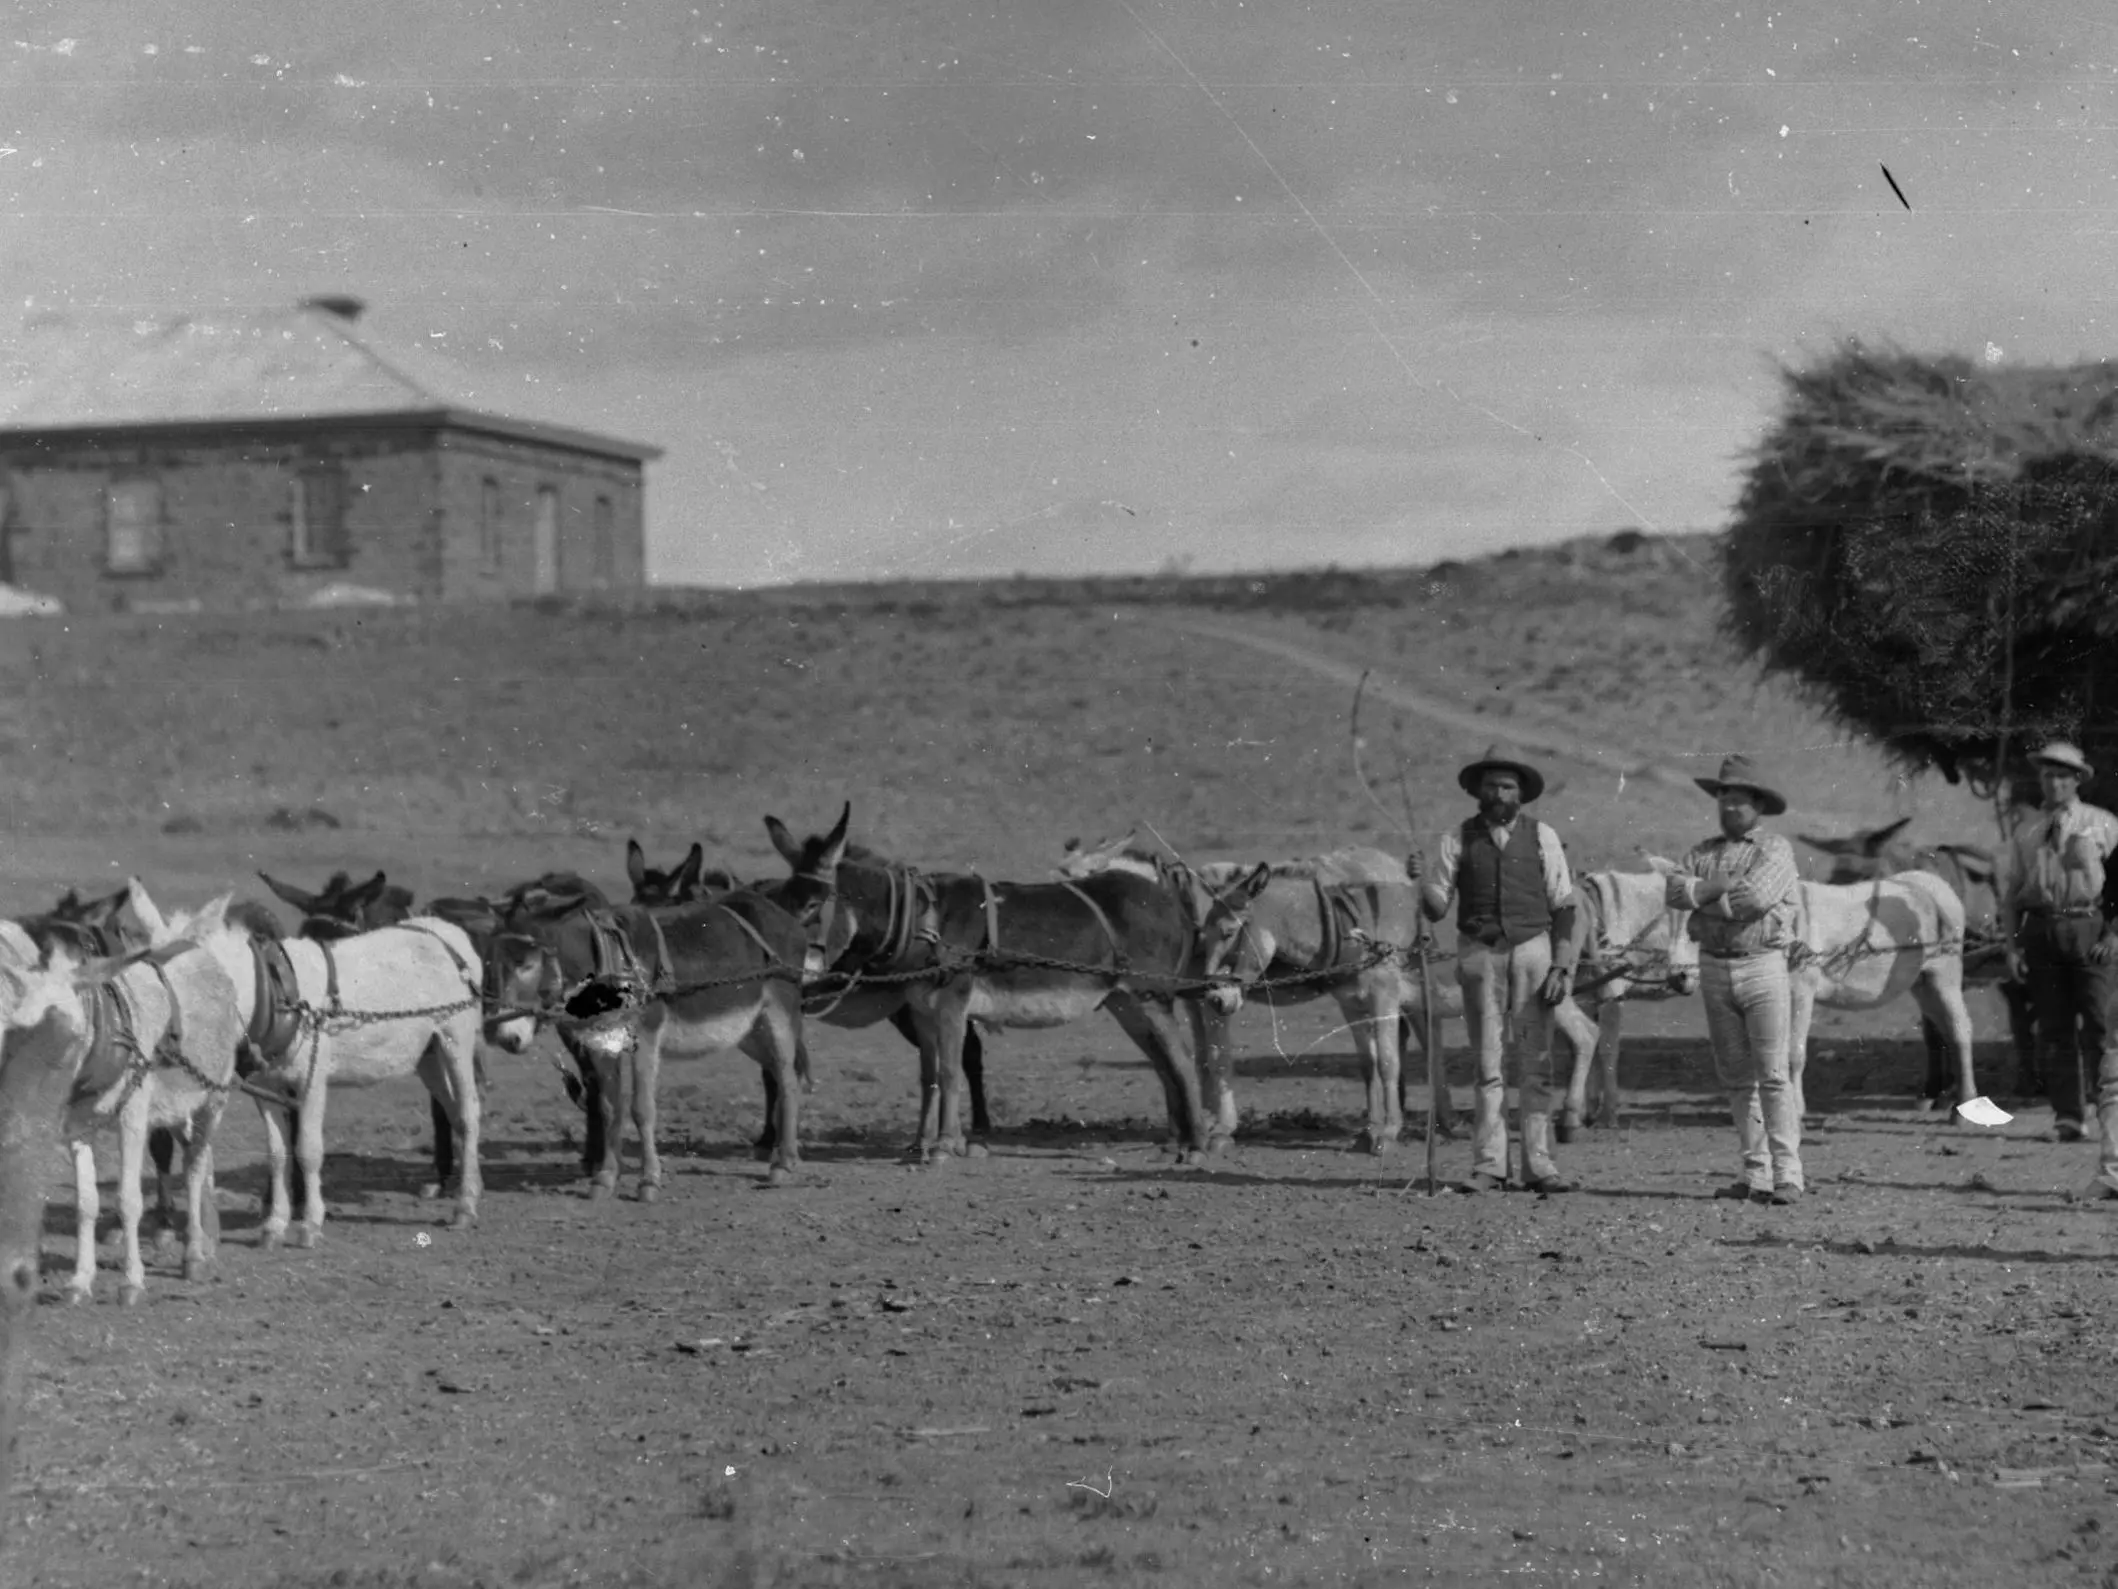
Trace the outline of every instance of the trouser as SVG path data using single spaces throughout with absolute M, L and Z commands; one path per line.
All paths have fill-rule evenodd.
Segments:
M 1551 965 L 1550 937 L 1542 933 L 1520 944 L 1487 946 L 1468 939 L 1459 941 L 1458 969 L 1468 1041 L 1477 1062 L 1472 1171 L 1506 1179 L 1508 1158 L 1504 1100 L 1508 1069 L 1514 1069 L 1520 1092 L 1526 1174 L 1531 1181 L 1557 1175 L 1549 1150 L 1553 1012 L 1540 995 Z
M 2118 1074 L 2118 1035 L 2111 1030 L 2110 1014 L 2114 993 L 2118 993 L 2118 965 L 2096 965 L 2088 957 L 2102 930 L 2097 917 L 2054 917 L 2032 914 L 2024 918 L 2021 936 L 2027 980 L 2035 1006 L 2039 1065 L 2056 1119 L 2081 1121 L 2084 1073 L 2098 1077 L 2098 1112 L 2104 1124 L 2106 1170 L 2118 1163 L 2118 1112 L 2111 1093 Z
M 1800 1118 L 1789 1079 L 1790 985 L 1786 954 L 1773 951 L 1731 959 L 1701 956 L 1700 983 L 1719 1082 L 1726 1091 L 1740 1144 L 1742 1178 L 1755 1190 L 1805 1185 L 1799 1150 Z

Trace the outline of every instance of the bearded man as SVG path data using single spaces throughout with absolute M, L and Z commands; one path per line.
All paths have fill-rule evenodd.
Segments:
M 1427 920 L 1440 921 L 1457 905 L 1458 961 L 1468 1039 L 1477 1060 L 1472 1172 L 1459 1191 L 1480 1192 L 1508 1187 L 1509 1150 L 1504 1104 L 1508 1070 L 1514 1070 L 1519 1089 L 1524 1188 L 1546 1194 L 1573 1190 L 1551 1159 L 1552 1039 L 1554 1009 L 1571 994 L 1574 969 L 1574 887 L 1557 831 L 1521 811 L 1544 792 L 1543 775 L 1519 755 L 1498 744 L 1459 772 L 1459 785 L 1477 801 L 1477 814 L 1439 836 L 1432 875 L 1421 886 L 1422 908 Z M 1416 851 L 1406 859 L 1407 874 L 1421 880 L 1424 860 Z

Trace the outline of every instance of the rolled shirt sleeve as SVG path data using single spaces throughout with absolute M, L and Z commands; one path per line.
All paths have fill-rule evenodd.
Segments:
M 1547 904 L 1555 912 L 1574 903 L 1574 886 L 1568 861 L 1555 828 L 1539 821 L 1537 828 Z
M 1444 831 L 1434 846 L 1432 864 L 1423 870 L 1421 882 L 1422 894 L 1429 916 L 1437 920 L 1441 919 L 1455 899 L 1458 874 L 1462 856 L 1462 838 L 1459 830 L 1453 827 Z

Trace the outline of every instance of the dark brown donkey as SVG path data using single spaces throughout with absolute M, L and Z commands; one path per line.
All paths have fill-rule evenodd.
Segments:
M 1129 874 L 1108 874 L 1071 882 L 1044 884 L 990 883 L 978 877 L 937 878 L 919 901 L 914 936 L 933 954 L 932 977 L 903 984 L 921 1041 L 922 1105 L 917 1154 L 935 1165 L 967 1152 L 961 1121 L 962 1055 L 971 1021 L 995 1027 L 1042 1027 L 1063 1024 L 1106 1009 L 1148 1057 L 1162 1086 L 1180 1162 L 1199 1162 L 1209 1147 L 1198 1072 L 1173 1006 L 1176 994 L 1198 990 L 1198 934 L 1190 904 L 1170 886 Z M 857 943 L 864 932 L 897 933 L 889 918 L 902 911 L 901 883 L 885 865 L 841 863 L 833 940 Z
M 527 1049 L 541 1020 L 550 1019 L 580 1066 L 589 1121 L 591 1197 L 614 1189 L 622 1147 L 620 1113 L 627 1057 L 633 1059 L 632 1117 L 641 1137 L 642 1165 L 637 1193 L 644 1202 L 657 1198 L 663 1177 L 656 1142 L 656 1094 L 662 1054 L 688 1058 L 738 1047 L 760 1064 L 774 1141 L 768 1179 L 780 1184 L 799 1168 L 798 1117 L 802 969 L 810 947 L 804 923 L 763 895 L 748 890 L 661 911 L 633 905 L 596 905 L 583 895 L 530 886 L 504 898 L 493 950 L 497 1002 L 486 1027 L 490 1040 L 514 1054 Z
M 865 878 L 881 867 L 890 875 L 892 889 L 870 901 L 864 930 L 826 963 L 804 993 L 805 1018 L 850 1030 L 887 1020 L 915 1049 L 921 1043 L 903 983 L 886 979 L 931 964 L 931 946 L 914 940 L 922 900 L 929 897 L 936 878 L 886 860 L 860 845 L 848 843 L 843 852 L 847 860 L 866 864 Z M 678 868 L 666 872 L 649 866 L 636 841 L 628 841 L 628 868 L 636 905 L 661 906 L 691 902 L 737 886 L 729 872 L 701 868 L 704 854 L 697 844 Z M 983 1040 L 975 1026 L 966 1031 L 961 1068 L 968 1088 L 973 1138 L 989 1138 L 992 1128 L 984 1085 Z M 798 842 L 776 817 L 764 819 L 773 844 L 799 877 L 805 864 L 804 847 L 831 843 L 831 835 Z M 850 875 L 842 866 L 837 881 L 843 884 Z M 850 816 L 850 806 L 841 818 L 841 829 Z

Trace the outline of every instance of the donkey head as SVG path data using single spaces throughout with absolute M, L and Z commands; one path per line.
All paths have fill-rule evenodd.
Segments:
M 804 973 L 812 977 L 836 962 L 849 946 L 855 927 L 850 915 L 837 909 L 838 869 L 845 856 L 851 804 L 847 801 L 834 827 L 826 834 L 797 842 L 779 818 L 768 815 L 764 822 L 775 849 L 788 864 L 793 875 L 763 892 L 805 925 L 809 942 Z
M 652 907 L 678 905 L 707 897 L 710 893 L 731 891 L 738 886 L 732 874 L 720 869 L 705 869 L 703 846 L 695 841 L 677 868 L 665 871 L 647 865 L 644 851 L 636 840 L 627 840 L 627 874 L 633 889 L 632 903 Z
M 1276 948 L 1269 932 L 1250 923 L 1249 915 L 1252 905 L 1272 879 L 1270 863 L 1260 862 L 1255 867 L 1213 888 L 1213 902 L 1200 926 L 1201 973 L 1208 979 L 1219 979 L 1206 995 L 1207 1003 L 1220 1015 L 1232 1016 L 1243 1004 L 1245 986 L 1263 977 Z
M 409 917 L 413 901 L 409 890 L 388 885 L 385 872 L 379 871 L 364 883 L 354 885 L 344 871 L 334 873 L 314 895 L 261 872 L 257 874 L 276 895 L 303 913 L 300 935 L 311 939 L 334 940 L 403 921 Z

